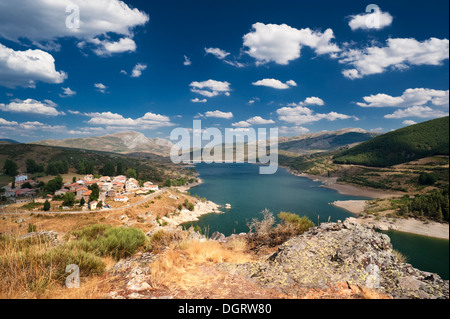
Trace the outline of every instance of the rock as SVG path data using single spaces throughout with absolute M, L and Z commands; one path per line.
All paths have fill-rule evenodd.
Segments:
M 210 239 L 214 241 L 224 242 L 225 238 L 226 238 L 224 234 L 218 232 L 214 232 L 211 236 Z
M 23 218 L 17 218 L 15 221 L 15 223 L 20 223 L 18 224 L 25 222 L 25 219 Z
M 58 233 L 54 231 L 43 231 L 39 232 L 34 232 L 23 235 L 18 237 L 18 240 L 26 240 L 28 239 L 37 238 L 43 241 L 48 242 L 52 244 L 58 244 Z
M 310 288 L 323 288 L 332 287 L 344 282 L 361 287 L 374 288 L 380 293 L 399 299 L 418 298 L 449 298 L 449 282 L 441 279 L 438 275 L 421 271 L 408 264 L 401 264 L 397 260 L 389 237 L 358 223 L 354 218 L 350 218 L 341 223 L 327 223 L 311 229 L 303 234 L 293 238 L 278 247 L 278 251 L 265 259 L 257 262 L 238 265 L 229 264 L 218 267 L 231 273 L 237 273 L 254 281 L 267 288 L 275 288 L 285 293 L 296 294 L 299 287 Z

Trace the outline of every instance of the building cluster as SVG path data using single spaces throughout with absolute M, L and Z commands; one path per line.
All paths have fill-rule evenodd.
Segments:
M 121 202 L 125 203 L 129 201 L 129 196 L 143 195 L 153 191 L 158 191 L 159 187 L 151 182 L 145 182 L 141 187 L 139 181 L 133 178 L 128 178 L 123 175 L 113 177 L 103 176 L 96 178 L 90 174 L 77 181 L 72 183 L 65 183 L 62 188 L 56 191 L 54 195 L 48 195 L 45 199 L 51 201 L 54 196 L 62 196 L 68 193 L 75 193 L 75 199 L 80 201 L 84 198 L 85 207 L 93 210 L 97 209 L 99 202 L 105 203 L 106 199 L 109 198 L 116 202 Z M 26 182 L 33 187 L 37 183 L 33 180 L 29 180 L 27 175 L 22 174 L 15 177 L 15 187 L 9 186 L 5 188 L 5 197 L 18 198 L 36 197 L 36 190 L 31 188 L 21 188 Z M 92 191 L 89 187 L 97 183 L 99 190 L 99 196 L 98 201 L 90 201 Z

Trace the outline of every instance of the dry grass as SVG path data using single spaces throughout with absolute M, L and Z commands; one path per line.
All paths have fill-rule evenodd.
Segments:
M 151 266 L 152 272 L 151 276 L 152 280 L 152 284 L 155 288 L 163 286 L 168 286 L 175 285 L 183 289 L 187 289 L 198 286 L 205 285 L 209 282 L 216 282 L 218 278 L 208 278 L 204 276 L 203 272 L 198 270 L 203 266 L 208 266 L 223 262 L 236 263 L 243 263 L 253 261 L 253 256 L 249 254 L 245 253 L 245 244 L 241 241 L 225 245 L 212 241 L 189 241 L 183 243 L 177 247 L 172 247 L 159 257 Z

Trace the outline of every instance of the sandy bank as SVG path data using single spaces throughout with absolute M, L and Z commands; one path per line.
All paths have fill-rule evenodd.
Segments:
M 221 214 L 220 207 L 219 205 L 211 201 L 204 202 L 200 201 L 194 206 L 194 210 L 192 211 L 185 209 L 181 210 L 179 214 L 174 216 L 161 218 L 162 220 L 167 222 L 170 226 L 178 226 L 184 223 L 198 221 L 201 216 L 213 213 L 217 214 Z
M 430 221 L 425 222 L 415 219 L 410 218 L 406 219 L 398 218 L 396 220 L 382 217 L 379 221 L 372 217 L 366 218 L 361 217 L 356 219 L 359 224 L 363 224 L 380 230 L 392 230 L 409 233 L 430 237 L 445 239 L 449 240 L 449 225 L 445 223 L 441 223 Z M 358 214 L 363 213 L 367 205 L 367 201 L 359 201 L 339 201 L 332 203 L 335 206 L 345 209 L 354 214 Z
M 337 182 L 338 177 L 325 177 L 305 174 L 303 173 L 296 173 L 289 171 L 296 176 L 303 177 L 316 181 L 323 183 L 322 187 L 332 189 L 343 195 L 363 197 L 375 199 L 382 198 L 387 198 L 403 196 L 405 194 L 402 194 L 390 191 L 386 191 L 374 189 L 347 184 L 342 184 Z

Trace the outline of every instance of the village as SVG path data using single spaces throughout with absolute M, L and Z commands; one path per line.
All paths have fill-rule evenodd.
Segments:
M 63 183 L 61 188 L 50 194 L 47 192 L 40 194 L 38 185 L 39 181 L 31 179 L 25 174 L 21 174 L 15 177 L 14 181 L 3 187 L 4 192 L 3 196 L 11 203 L 34 203 L 41 204 L 47 202 L 66 202 L 67 198 L 71 198 L 73 203 L 70 205 L 58 205 L 53 209 L 66 210 L 80 209 L 84 211 L 103 209 L 117 208 L 136 201 L 133 199 L 150 194 L 159 190 L 159 186 L 149 181 L 141 183 L 134 178 L 128 178 L 124 175 L 114 176 L 101 176 L 89 174 L 79 179 L 74 177 L 72 181 Z

